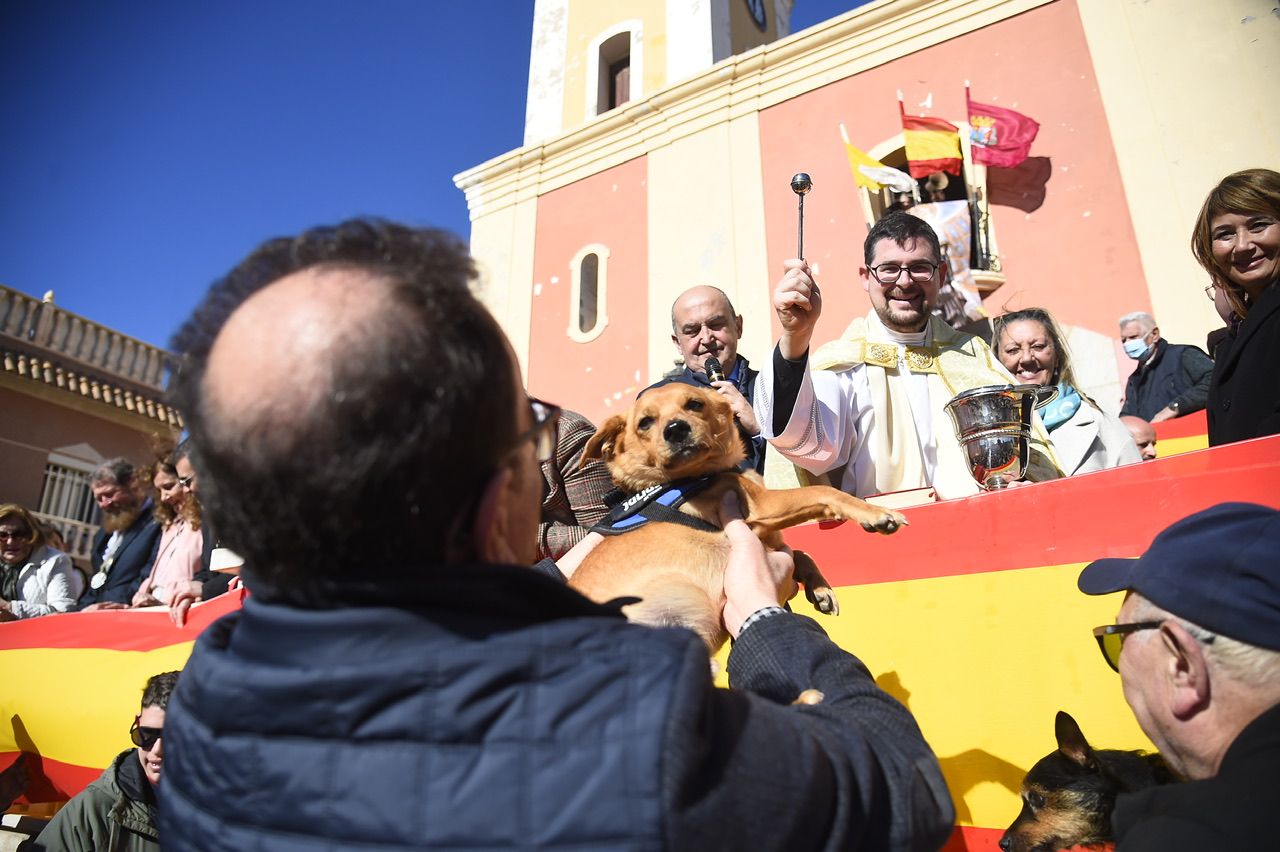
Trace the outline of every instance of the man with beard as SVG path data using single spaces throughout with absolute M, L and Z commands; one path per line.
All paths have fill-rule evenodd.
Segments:
M 102 464 L 91 478 L 91 490 L 101 512 L 101 528 L 95 537 L 91 557 L 92 573 L 89 586 L 76 605 L 80 611 L 127 608 L 144 579 L 150 572 L 156 555 L 161 529 L 151 514 L 151 501 L 140 496 L 134 464 L 123 458 L 114 458 Z
M 855 319 L 842 338 L 821 347 L 810 357 L 809 343 L 822 308 L 821 293 L 808 264 L 802 260 L 786 261 L 787 272 L 774 290 L 773 301 L 782 330 L 771 360 L 765 363 L 757 385 L 755 412 L 765 438 L 795 467 L 802 482 L 812 481 L 808 475 L 830 474 L 831 484 L 859 496 L 932 487 L 941 500 L 977 493 L 978 489 L 944 407 L 957 393 L 977 387 L 1015 382 L 980 338 L 955 330 L 931 314 L 943 276 L 938 238 L 928 223 L 902 211 L 886 214 L 869 232 L 864 244 L 864 266 L 858 270 L 873 310 L 864 318 Z M 1031 459 L 1026 478 L 1033 481 L 1061 477 L 1045 431 L 1037 418 L 1033 422 Z M 771 471 L 770 483 L 781 484 Z

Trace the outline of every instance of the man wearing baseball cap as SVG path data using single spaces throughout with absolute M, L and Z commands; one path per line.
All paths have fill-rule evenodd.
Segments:
M 1078 580 L 1080 590 L 1091 596 L 1126 591 L 1116 623 L 1093 630 L 1106 660 L 1121 676 L 1124 694 L 1138 722 L 1172 768 L 1188 782 L 1120 796 L 1113 818 L 1118 852 L 1133 850 L 1276 849 L 1275 818 L 1280 806 L 1280 511 L 1255 504 L 1223 503 L 1182 519 L 1160 533 L 1139 559 L 1100 559 L 1085 567 Z

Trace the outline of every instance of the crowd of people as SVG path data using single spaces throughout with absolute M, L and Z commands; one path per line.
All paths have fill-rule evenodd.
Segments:
M 446 233 L 360 219 L 267 242 L 216 284 L 173 341 L 183 360 L 171 386 L 191 439 L 144 468 L 118 458 L 101 466 L 91 485 L 103 518 L 87 578 L 48 543 L 36 518 L 20 506 L 0 506 L 0 613 L 12 619 L 58 612 L 168 605 L 176 617 L 239 580 L 219 569 L 214 529 L 243 556 L 246 603 L 200 636 L 185 670 L 150 680 L 125 753 L 44 831 L 39 849 L 102 849 L 110 832 L 126 831 L 134 849 L 171 848 L 458 847 L 939 849 L 955 817 L 940 767 L 909 711 L 878 687 L 864 665 L 812 620 L 785 609 L 794 564 L 788 552 L 765 552 L 731 498 L 720 509 L 729 554 L 723 590 L 730 690 L 713 687 L 703 644 L 688 630 L 628 625 L 616 606 L 592 604 L 564 585 L 610 512 L 608 470 L 582 459 L 590 421 L 528 396 L 506 336 L 468 289 L 475 273 L 465 246 Z M 944 499 L 978 491 L 942 408 L 959 390 L 1018 382 L 1053 389 L 1034 418 L 1029 481 L 1084 474 L 1154 456 L 1150 423 L 1207 407 L 1211 445 L 1280 432 L 1280 392 L 1272 366 L 1280 339 L 1280 173 L 1257 169 L 1228 176 L 1203 205 L 1192 242 L 1228 328 L 1209 355 L 1165 341 L 1148 313 L 1121 318 L 1123 349 L 1139 363 L 1118 419 L 1081 389 L 1061 327 L 1047 311 L 1033 307 L 996 318 L 991 344 L 945 324 L 932 311 L 946 272 L 936 234 L 908 211 L 888 212 L 868 233 L 860 277 L 871 307 L 835 341 L 810 351 L 823 303 L 815 272 L 804 260 L 789 260 L 772 297 L 781 335 L 757 374 L 737 349 L 744 322 L 720 289 L 696 286 L 672 304 L 672 338 L 684 366 L 663 380 L 712 387 L 731 403 L 746 456 L 744 470 L 829 482 L 858 496 L 927 487 Z M 1188 784 L 1121 809 L 1121 849 L 1205 847 L 1236 831 L 1198 817 L 1193 803 L 1234 795 L 1271 753 L 1280 695 L 1280 512 L 1231 503 L 1173 524 L 1140 560 L 1098 560 L 1080 575 L 1086 594 L 1128 590 L 1119 623 L 1095 631 L 1140 724 Z

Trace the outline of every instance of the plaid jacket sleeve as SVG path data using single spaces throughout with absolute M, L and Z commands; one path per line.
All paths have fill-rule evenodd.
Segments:
M 595 432 L 595 426 L 581 414 L 565 410 L 559 424 L 557 448 L 554 459 L 541 465 L 547 491 L 542 504 L 542 521 L 539 527 L 538 557 L 555 559 L 560 557 L 587 534 L 588 528 L 600 521 L 609 513 L 602 497 L 614 487 L 608 471 L 603 461 L 593 460 L 580 470 L 579 465 L 585 445 Z

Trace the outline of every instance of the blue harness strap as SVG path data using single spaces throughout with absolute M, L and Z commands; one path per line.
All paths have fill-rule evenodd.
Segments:
M 720 527 L 678 510 L 689 499 L 707 488 L 719 473 L 691 479 L 686 479 L 651 487 L 625 498 L 617 490 L 605 499 L 612 507 L 609 516 L 591 530 L 606 535 L 617 535 L 637 529 L 650 521 L 676 523 L 702 531 L 719 532 Z

